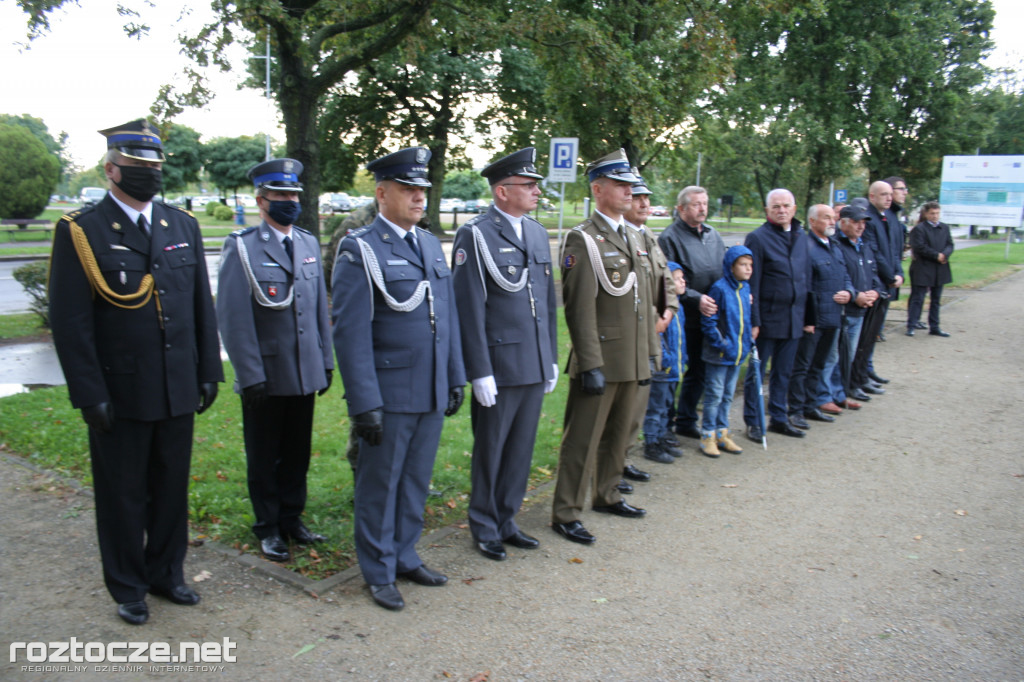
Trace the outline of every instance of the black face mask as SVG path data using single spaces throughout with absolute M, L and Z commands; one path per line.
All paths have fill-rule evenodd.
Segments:
M 278 200 L 268 200 L 267 214 L 277 223 L 282 226 L 286 226 L 293 225 L 301 213 L 301 206 L 298 201 Z
M 162 189 L 162 170 L 158 168 L 138 166 L 126 166 L 115 164 L 121 171 L 121 181 L 114 184 L 136 201 L 149 202 Z

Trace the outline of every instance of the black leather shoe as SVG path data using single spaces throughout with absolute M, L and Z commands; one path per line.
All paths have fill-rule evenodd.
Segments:
M 652 461 L 666 464 L 675 462 L 675 458 L 673 457 L 656 443 L 652 442 L 644 443 L 644 457 Z
M 274 534 L 260 539 L 260 550 L 264 557 L 272 561 L 279 562 L 287 562 L 290 558 L 290 554 L 287 546 L 279 534 Z
M 682 426 L 675 426 L 675 433 L 687 437 L 697 439 L 699 440 L 702 436 L 700 430 L 696 425 Z
M 625 494 L 632 494 L 634 491 L 634 487 L 629 483 L 623 479 L 618 483 L 616 487 L 620 493 Z
M 805 437 L 805 432 L 795 427 L 788 423 L 772 421 L 771 420 L 766 430 L 776 433 L 788 436 L 790 437 L 801 438 Z
M 849 397 L 854 399 L 858 401 L 867 402 L 873 398 L 869 395 L 859 388 L 853 388 L 849 393 Z
M 915 336 L 915 330 L 911 328 L 908 328 L 905 333 L 906 336 L 911 337 Z
M 286 539 L 290 538 L 298 544 L 313 544 L 326 541 L 328 538 L 321 534 L 313 533 L 301 523 L 293 528 L 282 531 L 282 537 Z
M 631 506 L 622 499 L 614 504 L 610 505 L 593 506 L 592 509 L 597 512 L 608 513 L 627 518 L 637 518 L 646 515 L 646 510 Z
M 876 395 L 882 395 L 885 393 L 885 389 L 878 385 L 870 382 L 861 387 L 863 391 L 869 394 Z
M 632 464 L 625 466 L 623 472 L 623 476 L 627 479 L 640 482 L 645 482 L 649 481 L 651 477 L 650 473 L 640 470 Z
M 378 605 L 390 610 L 397 611 L 403 609 L 405 605 L 403 598 L 394 583 L 382 585 L 370 585 L 371 596 Z
M 507 537 L 502 540 L 503 543 L 508 544 L 521 549 L 535 549 L 539 547 L 539 540 L 519 530 L 517 530 L 514 534 Z
M 929 330 L 929 335 L 932 335 L 946 338 L 951 336 L 950 334 L 940 329 Z
M 835 422 L 835 417 L 827 415 L 819 409 L 816 408 L 812 410 L 805 411 L 804 415 L 807 419 L 815 421 L 830 423 Z
M 178 605 L 194 605 L 200 602 L 200 596 L 193 590 L 184 584 L 180 584 L 169 588 L 163 588 L 154 586 L 149 589 L 150 594 L 166 599 Z
M 890 380 L 881 377 L 874 372 L 869 370 L 868 376 L 871 380 L 877 383 L 882 385 L 890 383 Z
M 915 323 L 914 328 L 920 330 L 922 330 L 927 329 L 927 325 L 924 323 L 919 321 Z
M 136 601 L 119 604 L 117 611 L 119 617 L 126 622 L 133 625 L 141 625 L 147 622 L 149 615 L 147 604 L 143 601 Z
M 497 540 L 492 540 L 475 543 L 477 548 L 481 554 L 490 559 L 497 561 L 504 561 L 507 557 L 503 544 Z
M 762 443 L 763 435 L 762 431 L 756 426 L 748 426 L 746 430 L 746 437 L 750 440 L 758 444 Z
M 674 458 L 681 458 L 684 453 L 675 437 L 670 434 L 667 434 L 656 442 L 662 447 L 662 449 Z
M 440 586 L 446 584 L 448 580 L 447 576 L 439 573 L 428 568 L 423 564 L 414 570 L 397 574 L 400 576 L 408 579 L 418 584 L 425 586 Z
M 800 429 L 805 430 L 809 430 L 809 425 L 802 415 L 797 414 L 789 415 L 789 423 L 793 426 Z
M 569 540 L 577 543 L 589 545 L 596 543 L 596 537 L 589 533 L 578 520 L 566 523 L 552 522 L 552 529 L 557 533 Z

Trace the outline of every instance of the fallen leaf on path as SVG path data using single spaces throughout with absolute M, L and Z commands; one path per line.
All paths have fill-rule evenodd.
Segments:
M 454 499 L 450 499 L 446 502 L 446 506 L 447 506 L 452 509 L 456 509 L 457 503 Z
M 471 578 L 467 578 L 463 579 L 464 584 L 469 585 L 476 581 L 486 579 L 483 577 L 469 577 Z
M 607 603 L 607 598 L 600 597 L 602 598 L 594 598 L 592 601 L 596 603 Z
M 470 679 L 469 682 L 487 682 L 489 679 L 490 671 L 485 671 L 487 672 L 479 673 Z
M 460 529 L 466 529 L 468 528 L 468 524 L 462 523 L 458 523 L 460 524 L 456 524 L 456 527 Z
M 968 512 L 965 510 L 961 509 L 957 509 L 954 513 L 959 516 L 967 516 Z
M 315 648 L 316 644 L 308 644 L 300 648 L 296 653 L 291 656 L 294 658 L 309 652 Z
M 574 557 L 569 559 L 569 563 L 582 564 L 583 560 L 577 557 Z
M 917 535 L 912 538 L 916 541 L 918 541 L 922 540 L 923 536 L 921 535 Z
M 197 583 L 205 581 L 213 577 L 211 573 L 207 570 L 202 570 L 199 574 L 195 575 L 192 579 L 193 583 Z
M 723 484 L 722 487 L 725 488 L 736 488 L 737 486 L 737 484 Z

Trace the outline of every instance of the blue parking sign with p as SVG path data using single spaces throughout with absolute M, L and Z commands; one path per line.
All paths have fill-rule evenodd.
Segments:
M 836 189 L 835 194 L 834 203 L 847 203 L 847 190 L 843 189 Z
M 578 146 L 578 138 L 555 138 L 551 139 L 549 173 L 548 180 L 554 182 L 564 182 L 571 183 L 576 181 Z

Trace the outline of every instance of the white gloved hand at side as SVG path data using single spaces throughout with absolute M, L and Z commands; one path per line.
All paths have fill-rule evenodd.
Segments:
M 546 385 L 544 391 L 545 394 L 550 393 L 554 390 L 557 384 L 559 375 L 559 369 L 557 363 L 552 365 L 553 371 L 553 378 L 545 383 Z
M 497 392 L 498 394 L 496 383 L 493 375 L 471 380 L 473 396 L 482 407 L 489 407 L 495 405 Z

